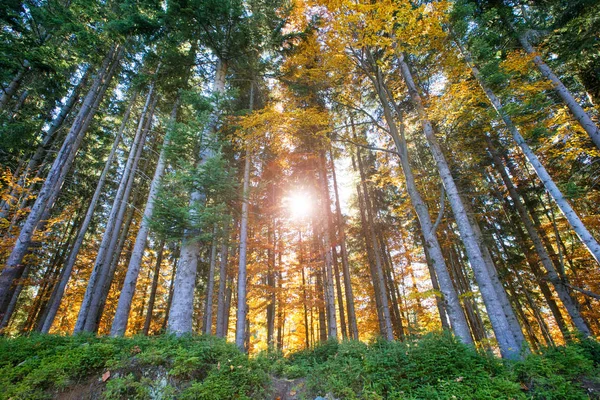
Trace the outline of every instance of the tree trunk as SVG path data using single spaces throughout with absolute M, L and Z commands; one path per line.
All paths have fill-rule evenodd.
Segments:
M 179 104 L 179 99 L 177 99 L 170 114 L 170 128 L 161 147 L 161 151 L 150 186 L 145 208 L 140 226 L 136 238 L 134 247 L 123 286 L 121 290 L 116 312 L 111 329 L 111 336 L 123 336 L 126 330 L 128 319 L 135 290 L 142 260 L 146 246 L 147 239 L 150 231 L 150 222 L 152 217 L 156 199 L 165 170 L 166 166 L 166 151 L 170 142 L 170 131 L 175 123 Z
M 473 62 L 468 52 L 461 48 L 463 55 L 471 70 L 473 75 L 488 98 L 490 102 L 500 117 L 527 159 L 529 163 L 533 168 L 546 189 L 584 245 L 590 253 L 595 261 L 600 264 L 600 245 L 591 234 L 558 188 L 545 168 L 537 157 L 527 144 L 516 126 L 510 117 L 504 110 L 500 101 L 490 88 L 485 83 L 478 69 Z
M 235 339 L 237 347 L 242 351 L 248 351 L 245 347 L 246 327 L 246 321 L 248 312 L 247 295 L 247 267 L 246 262 L 247 256 L 248 234 L 249 202 L 251 156 L 250 145 L 246 144 L 243 185 L 241 218 L 240 223 L 240 235 L 239 254 L 238 273 L 236 329 L 236 334 Z M 250 110 L 252 113 L 254 98 L 254 85 L 251 83 L 250 98 Z
M 335 161 L 333 156 L 332 149 L 330 149 L 331 165 L 334 192 L 335 196 L 336 210 L 336 214 L 339 236 L 338 238 L 340 245 L 345 294 L 350 336 L 353 339 L 358 340 L 359 337 L 354 304 L 354 298 L 349 267 L 348 255 L 346 246 L 345 227 L 344 218 L 341 212 L 340 200 L 339 196 L 335 166 Z
M 268 265 L 267 270 L 267 285 L 268 289 L 267 298 L 268 296 L 266 311 L 267 333 L 267 344 L 269 349 L 273 349 L 275 346 L 275 317 L 276 305 L 275 278 L 276 240 L 276 234 L 273 219 L 268 224 L 267 241 L 268 239 L 267 260 Z M 271 205 L 275 200 L 271 199 Z
M 595 145 L 600 149 L 600 128 L 594 123 L 590 117 L 554 72 L 542 59 L 539 54 L 529 41 L 526 33 L 519 33 L 517 29 L 513 23 L 507 19 L 504 19 L 507 24 L 517 37 L 518 41 L 526 52 L 533 57 L 532 61 L 536 65 L 543 76 L 551 81 L 554 90 L 560 97 L 584 130 L 585 130 Z
M 225 317 L 225 300 L 226 292 L 227 270 L 229 247 L 229 233 L 227 227 L 223 230 L 223 240 L 221 245 L 219 271 L 219 285 L 217 299 L 217 311 L 216 334 L 217 337 L 225 337 L 226 334 L 224 325 Z
M 321 189 L 322 201 L 322 205 L 325 217 L 325 225 L 322 230 L 325 249 L 324 256 L 325 288 L 325 302 L 327 310 L 327 315 L 328 339 L 337 339 L 337 326 L 335 305 L 334 280 L 332 267 L 333 259 L 331 237 L 332 227 L 330 215 L 331 213 L 327 174 L 325 164 L 325 156 L 323 152 L 319 156 L 319 182 Z
M 213 306 L 215 271 L 217 254 L 218 230 L 216 223 L 213 230 L 213 241 L 211 247 L 209 266 L 209 274 L 207 283 L 205 307 L 203 327 L 204 334 L 208 335 L 212 334 Z
M 149 332 L 150 326 L 152 319 L 155 301 L 158 284 L 160 273 L 161 266 L 163 258 L 165 244 L 165 240 L 163 238 L 158 246 L 159 252 L 157 257 L 153 274 L 153 278 L 151 288 L 146 316 L 143 329 L 143 333 L 146 337 Z
M 127 202 L 133 186 L 135 173 L 139 162 L 148 131 L 145 128 L 146 120 L 150 110 L 154 92 L 154 83 L 152 83 L 147 94 L 145 104 L 140 116 L 136 132 L 111 210 L 93 268 L 75 326 L 74 333 L 78 333 L 82 331 L 92 331 L 97 319 L 101 295 L 104 287 L 116 246 L 118 242 L 119 234 L 122 224 Z
M 86 120 L 93 111 L 93 106 L 101 86 L 112 78 L 111 73 L 115 71 L 111 67 L 111 63 L 117 63 L 124 52 L 115 45 L 106 57 L 91 87 L 59 152 L 28 216 L 21 229 L 19 236 L 0 276 L 0 313 L 4 314 L 7 304 L 10 299 L 9 295 L 13 281 L 21 274 L 24 267 L 22 261 L 30 246 L 32 239 L 42 215 L 47 207 L 53 191 L 62 185 L 61 175 L 62 169 L 69 169 L 72 162 L 85 133 L 83 126 Z
M 12 97 L 16 92 L 20 86 L 23 79 L 27 72 L 30 70 L 29 63 L 25 60 L 25 65 L 20 68 L 15 75 L 7 87 L 1 89 L 2 93 L 0 96 L 0 111 L 4 109 Z
M 247 311 L 246 289 L 247 275 L 246 265 L 248 237 L 249 198 L 250 178 L 250 150 L 247 146 L 244 168 L 243 196 L 242 201 L 242 209 L 240 225 L 240 235 L 239 256 L 238 271 L 237 312 L 236 335 L 236 344 L 240 350 L 245 351 L 244 345 Z
M 192 330 L 192 322 L 194 290 L 197 272 L 198 255 L 200 247 L 197 237 L 198 229 L 190 229 L 184 233 L 184 237 L 181 248 L 181 254 L 176 273 L 172 301 L 167 328 L 169 332 L 177 335 L 190 334 Z M 218 108 L 214 109 L 203 133 L 204 143 L 199 144 L 201 149 L 198 158 L 199 166 L 207 162 L 214 155 L 210 145 L 211 140 L 217 128 L 218 120 Z M 227 69 L 227 63 L 223 60 L 219 60 L 217 67 L 212 90 L 214 94 L 224 93 Z M 190 197 L 190 205 L 192 209 L 205 202 L 206 196 L 201 190 L 195 190 Z
M 518 332 L 514 332 L 504 310 L 511 305 L 503 304 L 504 299 L 500 298 L 494 287 L 490 270 L 482 253 L 474 231 L 450 170 L 449 166 L 429 120 L 411 73 L 402 53 L 398 59 L 401 71 L 408 88 L 411 99 L 420 116 L 423 132 L 429 144 L 430 151 L 434 159 L 444 186 L 460 232 L 462 241 L 464 245 L 481 293 L 503 357 L 511 359 L 517 359 L 521 357 L 521 352 L 526 344 L 515 339 Z
M 69 280 L 79 252 L 92 219 L 97 204 L 100 197 L 109 172 L 112 166 L 118 147 L 120 143 L 134 103 L 137 96 L 137 92 L 132 95 L 129 105 L 124 115 L 118 132 L 116 136 L 102 172 L 100 176 L 82 224 L 80 228 L 66 263 L 63 269 L 60 280 L 55 290 L 55 294 L 50 306 L 41 331 L 44 333 L 48 333 L 53 323 L 61 302 L 65 290 Z

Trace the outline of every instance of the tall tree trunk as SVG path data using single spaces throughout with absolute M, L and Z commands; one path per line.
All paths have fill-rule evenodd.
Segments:
M 177 111 L 179 104 L 179 99 L 177 99 L 172 109 L 170 117 L 169 130 L 165 137 L 150 187 L 141 223 L 136 238 L 134 247 L 127 271 L 125 279 L 120 295 L 116 312 L 111 329 L 111 336 L 123 336 L 126 330 L 128 319 L 140 269 L 142 260 L 146 246 L 147 239 L 150 231 L 150 222 L 152 217 L 156 199 L 165 170 L 166 166 L 166 152 L 170 142 L 170 132 L 176 121 Z
M 499 345 L 503 357 L 511 359 L 521 358 L 521 353 L 527 343 L 519 342 L 515 338 L 518 333 L 513 331 L 510 323 L 505 313 L 506 306 L 510 308 L 510 304 L 503 304 L 504 300 L 497 293 L 493 283 L 490 268 L 487 264 L 470 221 L 450 170 L 448 163 L 435 134 L 431 123 L 428 117 L 419 94 L 411 72 L 403 54 L 399 54 L 398 60 L 402 75 L 407 85 L 411 99 L 420 116 L 423 132 L 429 144 L 429 149 L 434 159 L 444 186 L 460 232 L 462 241 L 465 246 L 471 266 L 475 276 Z
M 584 130 L 585 130 L 595 145 L 600 149 L 600 128 L 594 123 L 590 117 L 554 72 L 542 59 L 539 54 L 529 41 L 527 36 L 527 32 L 520 32 L 508 18 L 504 18 L 504 20 L 517 37 L 518 41 L 526 52 L 533 57 L 532 61 L 536 65 L 543 76 L 552 82 L 553 89 L 560 97 Z
M 586 248 L 590 253 L 595 261 L 600 264 L 600 245 L 597 240 L 593 237 L 566 199 L 538 158 L 530 148 L 509 115 L 505 112 L 499 99 L 485 83 L 478 69 L 473 62 L 469 54 L 461 47 L 462 54 L 470 68 L 473 75 L 509 131 L 543 184 L 546 190 L 554 200 L 561 211 Z
M 379 298 L 379 304 L 381 308 L 381 314 L 384 330 L 380 333 L 388 340 L 394 340 L 388 298 L 386 294 L 386 287 L 383 272 L 381 249 L 377 240 L 374 224 L 374 213 L 372 207 L 369 190 L 366 183 L 367 181 L 365 170 L 360 152 L 357 150 L 356 156 L 360 174 L 361 181 L 363 188 L 363 203 L 364 201 L 368 236 L 373 250 L 375 262 L 374 267 L 373 280 L 376 291 L 375 295 Z
M 249 201 L 250 175 L 250 150 L 247 146 L 244 168 L 243 196 L 242 201 L 242 210 L 240 224 L 240 239 L 239 252 L 238 275 L 237 308 L 236 339 L 236 344 L 240 350 L 245 351 L 244 346 L 245 330 L 246 326 L 245 324 L 247 313 L 246 286 L 247 278 L 246 261 L 247 255 L 248 233 Z
M 325 225 L 322 230 L 325 249 L 324 256 L 325 288 L 325 302 L 327 310 L 327 315 L 328 339 L 337 339 L 337 326 L 335 305 L 334 280 L 332 267 L 333 261 L 331 234 L 332 230 L 330 201 L 324 153 L 319 154 L 319 182 L 321 189 L 322 201 L 322 205 L 325 217 Z
M 167 328 L 169 332 L 178 335 L 188 334 L 192 332 L 193 301 L 198 262 L 197 258 L 200 250 L 200 245 L 197 238 L 198 229 L 190 229 L 184 233 L 184 237 L 181 248 L 181 254 L 176 273 L 172 301 Z M 201 148 L 198 158 L 199 165 L 203 165 L 214 156 L 210 144 L 217 129 L 218 119 L 218 105 L 216 105 L 203 132 Z M 222 94 L 225 90 L 227 63 L 223 60 L 219 60 L 216 71 L 212 90 L 214 94 Z M 199 190 L 195 190 L 190 197 L 190 205 L 192 209 L 205 202 L 206 194 Z
M 237 347 L 242 351 L 248 351 L 245 347 L 246 325 L 246 321 L 248 312 L 247 295 L 247 264 L 246 266 L 248 239 L 248 223 L 249 213 L 250 179 L 251 155 L 250 145 L 246 144 L 244 169 L 241 218 L 240 223 L 240 238 L 239 251 L 237 297 L 236 334 L 235 339 Z M 254 98 L 254 85 L 251 83 L 250 96 L 250 110 L 252 113 Z
M 332 150 L 330 147 L 331 166 L 336 208 L 336 216 L 339 236 L 338 237 L 341 252 L 344 287 L 348 317 L 350 338 L 357 340 L 359 337 L 354 302 L 354 296 L 351 282 L 351 278 L 349 268 L 348 254 L 346 246 L 345 225 L 341 209 L 337 179 L 335 168 L 335 162 Z
M 568 288 L 560 277 L 555 269 L 552 261 L 544 246 L 540 236 L 537 231 L 517 190 L 505 169 L 501 159 L 495 148 L 490 138 L 486 135 L 489 150 L 496 168 L 500 175 L 508 191 L 514 205 L 518 213 L 537 254 L 542 264 L 546 270 L 547 278 L 552 284 L 572 320 L 574 325 L 579 332 L 588 337 L 591 333 L 579 310 L 579 306 L 571 295 Z
M 133 186 L 135 173 L 139 162 L 148 131 L 146 127 L 147 118 L 152 106 L 154 91 L 154 81 L 149 87 L 144 106 L 141 113 L 134 138 L 112 206 L 107 222 L 106 227 L 96 258 L 95 262 L 78 316 L 74 331 L 76 333 L 83 331 L 92 331 L 97 319 L 97 314 L 100 303 L 100 299 L 109 271 L 114 251 L 118 242 L 119 234 L 122 224 L 127 202 Z
M 267 233 L 268 248 L 267 251 L 267 285 L 269 292 L 267 294 L 268 297 L 266 311 L 267 335 L 267 344 L 269 349 L 275 348 L 275 322 L 276 300 L 275 275 L 276 243 L 277 239 L 273 220 L 268 222 Z M 273 203 L 275 199 L 271 199 L 271 203 Z
M 203 319 L 203 330 L 204 334 L 209 335 L 212 333 L 213 308 L 214 286 L 214 282 L 217 253 L 218 235 L 218 228 L 215 223 L 213 231 L 213 241 L 211 247 L 209 266 L 209 272 L 206 291 L 206 297 L 204 314 Z
M 225 303 L 227 276 L 227 270 L 229 247 L 229 232 L 227 226 L 223 231 L 223 240 L 221 245 L 219 271 L 219 284 L 217 298 L 217 310 L 216 333 L 216 337 L 225 337 L 226 333 L 224 324 L 225 318 Z
M 111 68 L 111 64 L 118 63 L 123 53 L 123 49 L 116 45 L 110 50 L 96 76 L 93 83 L 57 156 L 29 214 L 21 229 L 19 236 L 0 276 L 0 313 L 4 314 L 7 304 L 10 299 L 9 295 L 13 281 L 22 273 L 24 266 L 22 261 L 29 248 L 38 224 L 46 208 L 50 206 L 48 202 L 54 191 L 62 185 L 61 176 L 62 169 L 69 169 L 80 144 L 86 131 L 81 128 L 93 112 L 93 106 L 97 97 L 104 93 L 97 93 L 103 84 L 111 79 L 115 69 Z
M 463 343 L 471 344 L 472 340 L 467 321 L 461 307 L 460 301 L 452 282 L 436 233 L 438 222 L 433 223 L 428 207 L 418 190 L 409 160 L 407 145 L 404 135 L 404 124 L 401 119 L 398 126 L 393 117 L 390 107 L 390 103 L 396 104 L 380 75 L 377 71 L 372 80 L 383 108 L 385 118 L 398 153 L 410 200 L 418 219 L 424 239 L 427 253 L 431 259 L 444 301 L 444 307 L 448 315 L 453 330 Z M 402 115 L 396 110 L 398 117 Z
M 61 302 L 65 290 L 69 280 L 79 252 L 84 240 L 89 226 L 92 220 L 95 209 L 104 187 L 109 172 L 112 166 L 118 147 L 120 143 L 134 103 L 137 96 L 137 92 L 135 92 L 130 99 L 128 107 L 123 116 L 122 122 L 116 136 L 102 172 L 100 176 L 82 224 L 80 228 L 64 268 L 59 282 L 55 289 L 55 295 L 54 295 L 49 309 L 41 330 L 44 333 L 48 333 L 53 323 Z

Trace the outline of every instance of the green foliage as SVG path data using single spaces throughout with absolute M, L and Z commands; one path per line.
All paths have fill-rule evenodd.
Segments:
M 376 341 L 369 345 L 358 342 L 327 343 L 312 350 L 292 354 L 289 358 L 289 377 L 306 376 L 308 388 L 313 395 L 324 395 L 331 392 L 336 398 L 357 399 L 380 399 L 384 398 L 403 399 L 448 399 L 545 398 L 551 399 L 566 398 L 578 399 L 588 397 L 579 382 L 580 378 L 597 374 L 593 361 L 597 350 L 597 343 L 585 341 L 565 347 L 547 350 L 540 354 L 532 355 L 522 362 L 512 364 L 503 362 L 495 357 L 477 352 L 459 342 L 449 334 L 429 334 L 421 338 L 412 338 L 404 342 Z
M 242 354 L 235 346 L 215 337 L 205 336 L 176 338 L 172 336 L 121 338 L 97 337 L 86 335 L 69 336 L 33 335 L 12 339 L 0 338 L 0 384 L 3 389 L 0 395 L 0 399 L 39 399 L 52 398 L 58 392 L 67 390 L 70 386 L 90 377 L 99 379 L 104 371 L 111 371 L 111 376 L 105 387 L 104 398 L 142 399 L 155 398 L 157 393 L 164 398 L 172 398 L 177 394 L 189 398 L 202 398 L 202 393 L 217 393 L 213 388 L 220 387 L 220 396 L 203 398 L 257 398 L 267 389 L 267 374 L 259 363 Z
M 84 335 L 68 337 L 45 335 L 34 335 L 12 339 L 0 338 L 0 399 L 42 399 L 51 398 L 81 381 L 95 381 L 104 399 L 260 399 L 269 398 L 269 376 L 306 379 L 307 396 L 333 394 L 336 398 L 351 399 L 587 399 L 587 387 L 597 387 L 600 362 L 600 343 L 591 339 L 580 340 L 563 347 L 548 348 L 519 362 L 505 362 L 489 354 L 482 354 L 464 345 L 448 333 L 434 333 L 400 342 L 375 341 L 369 344 L 356 341 L 326 342 L 311 349 L 298 352 L 285 357 L 280 352 L 268 351 L 251 358 L 243 354 L 232 344 L 211 336 L 109 338 Z M 100 377 L 109 370 L 111 377 L 102 384 Z

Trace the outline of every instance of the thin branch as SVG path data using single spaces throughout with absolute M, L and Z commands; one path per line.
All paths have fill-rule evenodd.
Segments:
M 351 140 L 345 139 L 332 139 L 333 141 L 347 143 L 363 148 L 375 151 L 379 151 L 397 155 L 399 155 L 399 153 L 395 151 L 387 149 L 371 146 L 358 143 L 355 142 Z
M 441 185 L 440 198 L 440 207 L 437 218 L 432 227 L 429 234 L 430 236 L 434 234 L 442 220 L 444 214 L 445 208 L 445 189 L 443 185 Z

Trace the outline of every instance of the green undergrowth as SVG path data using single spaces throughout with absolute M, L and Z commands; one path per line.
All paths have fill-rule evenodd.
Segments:
M 600 365 L 600 343 L 589 340 L 581 341 L 565 347 L 546 349 L 540 353 L 530 355 L 522 362 L 506 362 L 496 357 L 478 352 L 460 343 L 449 334 L 429 334 L 419 338 L 412 338 L 403 342 L 376 341 L 370 344 L 358 342 L 326 343 L 314 349 L 292 354 L 283 372 L 296 376 L 305 376 L 307 388 L 310 393 L 329 394 L 336 398 L 345 399 L 577 399 L 600 398 Z
M 176 338 L 171 336 L 122 338 L 97 337 L 84 335 L 70 336 L 34 335 L 9 339 L 0 339 L 0 399 L 45 399 L 67 394 L 72 398 L 113 399 L 266 399 L 274 397 L 269 386 L 273 376 L 302 382 L 302 396 L 308 399 L 323 396 L 344 399 L 600 399 L 600 344 L 591 340 L 578 341 L 565 347 L 550 348 L 519 362 L 506 362 L 490 355 L 479 353 L 463 345 L 450 335 L 434 333 L 400 342 L 375 341 L 369 344 L 353 341 L 324 343 L 312 349 L 294 353 L 286 357 L 277 352 L 263 353 L 250 357 L 240 353 L 234 345 L 213 337 L 201 336 Z

